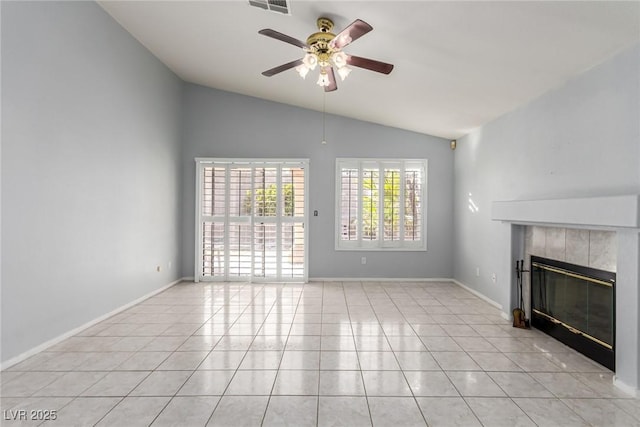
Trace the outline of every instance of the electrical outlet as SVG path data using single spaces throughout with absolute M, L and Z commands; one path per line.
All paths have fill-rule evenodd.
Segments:
M 478 267 L 476 267 L 476 277 L 480 277 L 480 268 Z
M 366 265 L 367 261 L 366 257 L 361 257 L 361 263 L 362 265 Z
M 497 277 L 496 273 L 492 273 L 491 278 L 491 279 L 494 284 L 497 283 Z

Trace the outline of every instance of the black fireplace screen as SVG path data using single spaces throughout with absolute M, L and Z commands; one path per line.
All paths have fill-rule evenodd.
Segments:
M 531 283 L 532 325 L 542 330 L 611 369 L 614 367 L 615 315 L 615 273 L 590 268 L 538 257 L 531 257 Z

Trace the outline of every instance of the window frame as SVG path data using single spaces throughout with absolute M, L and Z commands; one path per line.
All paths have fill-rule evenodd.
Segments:
M 428 160 L 423 158 L 405 159 L 379 158 L 336 158 L 335 175 L 335 214 L 334 247 L 336 251 L 427 251 L 427 246 L 427 184 Z M 406 176 L 405 171 L 416 168 L 421 171 L 419 196 L 421 214 L 419 220 L 420 240 L 404 240 L 405 202 L 406 191 L 400 191 L 400 198 L 398 202 L 400 209 L 398 229 L 402 231 L 399 240 L 384 240 L 384 206 L 385 200 L 384 189 L 385 170 L 394 169 L 400 169 L 400 188 L 404 188 Z M 356 234 L 357 238 L 353 240 L 342 240 L 342 173 L 343 169 L 356 169 L 358 174 L 357 193 L 356 224 L 357 229 Z M 377 169 L 378 173 L 377 220 L 377 231 L 378 239 L 374 240 L 363 239 L 363 222 L 362 217 L 363 205 L 364 169 Z

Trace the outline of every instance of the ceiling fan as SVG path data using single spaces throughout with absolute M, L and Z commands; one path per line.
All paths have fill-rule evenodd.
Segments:
M 285 42 L 301 48 L 305 51 L 304 57 L 265 71 L 261 74 L 269 77 L 295 67 L 295 68 L 303 79 L 310 70 L 314 70 L 317 66 L 321 67 L 317 84 L 324 88 L 325 92 L 335 91 L 337 87 L 334 70 L 334 66 L 343 81 L 351 71 L 349 65 L 385 74 L 389 74 L 393 69 L 394 65 L 370 59 L 347 54 L 341 50 L 354 41 L 373 30 L 369 24 L 361 20 L 357 19 L 342 31 L 336 35 L 331 32 L 334 25 L 331 19 L 321 16 L 317 21 L 318 32 L 312 34 L 307 38 L 306 43 L 302 41 L 271 29 L 260 30 L 259 34 Z

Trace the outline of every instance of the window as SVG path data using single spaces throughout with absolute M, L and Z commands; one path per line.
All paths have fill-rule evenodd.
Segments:
M 400 160 L 396 159 L 357 159 L 339 158 L 336 162 L 336 250 L 426 250 L 425 221 L 427 159 Z

